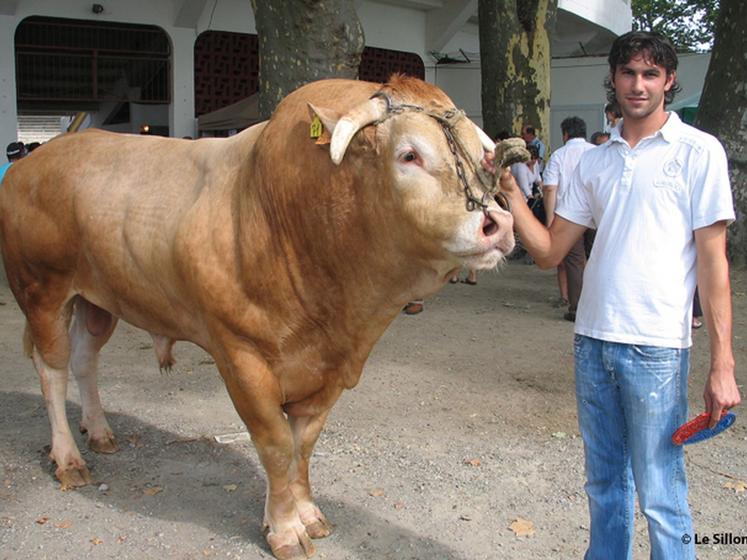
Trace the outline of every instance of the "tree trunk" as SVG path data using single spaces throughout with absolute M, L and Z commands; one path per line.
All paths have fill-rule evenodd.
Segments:
M 356 78 L 365 41 L 364 34 L 353 3 L 348 0 L 252 0 L 258 37 L 259 57 L 259 111 L 262 118 L 268 118 L 281 99 L 292 91 L 309 82 L 325 78 Z
M 534 126 L 538 134 L 547 145 L 549 139 L 550 107 L 550 35 L 555 23 L 557 8 L 557 0 L 479 0 L 478 6 L 482 85 L 483 128 L 493 138 L 502 130 L 518 135 L 524 123 Z
M 714 45 L 696 120 L 696 126 L 718 137 L 726 149 L 730 167 L 730 176 L 736 209 L 737 220 L 730 228 L 729 254 L 733 263 L 740 266 L 747 266 L 747 149 L 747 95 L 744 90 L 747 79 L 747 37 L 743 25 L 747 18 L 747 3 L 742 0 L 721 0 L 719 16 L 716 24 Z

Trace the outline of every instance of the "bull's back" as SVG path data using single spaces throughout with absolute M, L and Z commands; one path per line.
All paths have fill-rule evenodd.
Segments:
M 2 245 L 9 281 L 22 289 L 51 271 L 68 282 L 70 292 L 79 293 L 96 304 L 137 325 L 167 332 L 171 325 L 146 325 L 147 317 L 172 308 L 181 299 L 177 254 L 180 237 L 189 234 L 200 235 L 201 229 L 190 228 L 190 222 L 199 218 L 198 206 L 216 207 L 229 184 L 232 171 L 231 157 L 217 157 L 224 152 L 231 152 L 233 144 L 122 135 L 95 130 L 57 138 L 14 165 L 0 193 L 0 219 L 2 223 Z

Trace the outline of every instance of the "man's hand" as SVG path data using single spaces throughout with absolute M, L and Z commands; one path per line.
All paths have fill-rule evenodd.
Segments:
M 734 367 L 717 369 L 712 368 L 705 386 L 704 392 L 705 410 L 710 413 L 711 417 L 709 423 L 709 428 L 714 427 L 721 418 L 723 412 L 737 405 L 741 402 L 741 397 L 736 382 L 734 374 Z
M 505 194 L 510 198 L 514 195 L 521 196 L 523 202 L 523 195 L 513 175 L 508 167 L 499 168 L 499 190 Z

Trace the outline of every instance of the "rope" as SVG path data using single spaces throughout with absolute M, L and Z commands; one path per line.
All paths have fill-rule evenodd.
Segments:
M 442 128 L 450 150 L 454 157 L 456 174 L 463 189 L 466 200 L 466 210 L 471 211 L 479 209 L 486 213 L 488 206 L 486 201 L 493 197 L 501 207 L 508 210 L 508 201 L 501 193 L 497 194 L 497 176 L 493 176 L 493 180 L 489 181 L 479 164 L 475 164 L 461 139 L 455 132 L 455 127 L 465 116 L 464 111 L 454 108 L 448 109 L 442 113 L 427 110 L 422 106 L 407 104 L 394 105 L 389 97 L 384 92 L 378 92 L 371 97 L 385 100 L 386 106 L 386 116 L 374 124 L 378 124 L 395 115 L 401 114 L 408 111 L 422 113 L 436 120 Z M 471 170 L 483 188 L 482 198 L 478 198 L 473 192 L 469 185 L 462 160 L 467 162 Z

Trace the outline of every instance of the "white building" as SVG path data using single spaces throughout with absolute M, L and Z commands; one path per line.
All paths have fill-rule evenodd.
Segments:
M 0 147 L 16 139 L 19 119 L 25 129 L 33 126 L 35 121 L 50 123 L 50 118 L 86 109 L 92 116 L 94 125 L 135 133 L 144 122 L 173 136 L 196 136 L 197 106 L 205 92 L 195 85 L 204 69 L 195 67 L 196 45 L 205 32 L 256 33 L 250 0 L 13 0 L 0 0 Z M 481 123 L 479 49 L 476 0 L 360 0 L 355 2 L 365 33 L 367 46 L 407 53 L 421 59 L 424 78 L 441 86 L 475 120 Z M 603 58 L 572 58 L 584 55 L 604 55 L 614 37 L 631 28 L 631 0 L 560 0 L 556 29 L 552 39 L 553 56 L 552 85 L 552 129 L 559 128 L 559 120 L 572 113 L 586 118 L 590 132 L 602 128 L 602 109 L 605 99 L 601 84 L 607 69 Z M 697 62 L 693 80 L 687 79 L 684 96 L 698 94 L 706 63 Z M 155 79 L 141 77 L 147 66 L 166 86 L 146 97 L 146 90 L 154 88 Z M 66 73 L 85 85 L 91 79 L 93 92 L 79 91 L 81 84 L 63 84 Z M 129 55 L 127 70 L 114 68 L 113 59 Z M 230 89 L 230 74 L 213 80 Z M 248 68 L 228 69 L 241 81 Z M 99 33 L 96 45 L 87 44 L 93 28 Z M 124 53 L 136 43 L 143 49 L 134 54 Z M 550 144 L 558 146 L 555 131 Z M 445 57 L 459 63 L 443 64 Z M 67 30 L 67 23 L 74 24 L 75 31 Z M 77 59 L 83 67 L 71 68 Z M 50 63 L 59 56 L 65 62 Z

